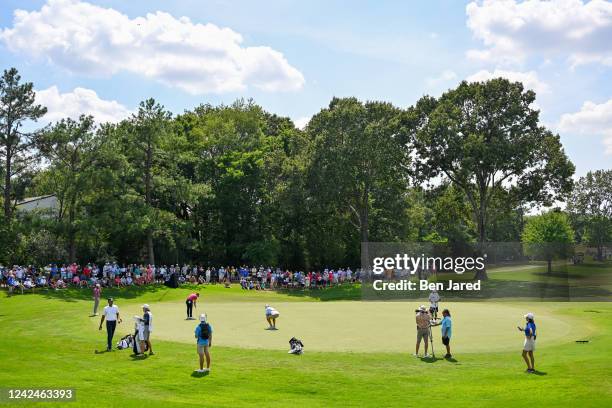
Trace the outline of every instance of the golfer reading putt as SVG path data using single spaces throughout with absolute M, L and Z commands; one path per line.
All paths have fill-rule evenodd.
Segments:
M 199 297 L 199 293 L 191 293 L 186 299 L 186 308 L 187 316 L 186 320 L 191 320 L 193 319 L 192 314 L 194 305 L 197 309 L 197 301 Z
M 269 329 L 277 330 L 276 329 L 276 320 L 280 315 L 278 311 L 272 307 L 268 305 L 265 305 L 265 311 L 266 319 L 269 325 Z
M 526 324 L 525 328 L 518 327 L 519 331 L 524 332 L 525 337 L 523 349 L 522 356 L 527 365 L 526 373 L 535 373 L 534 362 L 534 357 L 533 353 L 535 350 L 536 330 L 536 326 L 534 322 L 534 317 L 533 313 L 528 313 L 524 316 L 526 320 Z
M 200 369 L 195 371 L 199 373 L 209 372 L 211 359 L 210 357 L 209 348 L 212 347 L 212 334 L 213 330 L 211 325 L 207 321 L 207 317 L 204 313 L 199 316 L 200 324 L 196 327 L 195 332 L 195 336 L 197 340 L 197 349 L 199 356 L 199 365 Z M 206 369 L 203 368 L 204 356 L 206 359 Z

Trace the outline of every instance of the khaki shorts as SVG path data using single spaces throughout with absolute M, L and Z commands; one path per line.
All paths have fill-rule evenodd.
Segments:
M 429 337 L 429 328 L 423 328 L 425 329 L 419 328 L 417 328 L 417 342 L 420 342 L 422 338 L 423 339 L 427 342 Z
M 197 348 L 198 354 L 204 354 L 206 349 L 210 346 L 206 345 L 199 345 L 198 343 Z
M 148 327 L 145 327 L 143 331 L 143 336 L 142 334 L 143 339 L 141 340 L 145 341 L 149 341 L 150 336 L 150 332 Z

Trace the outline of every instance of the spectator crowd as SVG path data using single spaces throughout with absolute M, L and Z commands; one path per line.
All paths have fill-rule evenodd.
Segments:
M 103 287 L 121 287 L 168 283 L 174 274 L 178 284 L 223 284 L 228 286 L 232 283 L 239 283 L 243 290 L 288 289 L 317 289 L 360 280 L 360 271 L 353 272 L 350 268 L 326 269 L 319 271 L 292 271 L 269 267 L 228 266 L 214 267 L 204 267 L 200 265 L 181 265 L 162 266 L 135 264 L 119 264 L 115 262 L 108 262 L 102 265 L 88 263 L 84 265 L 73 264 L 50 264 L 43 267 L 15 265 L 11 267 L 0 266 L 0 286 L 7 288 L 10 294 L 42 287 L 61 289 L 68 287 L 89 288 L 99 285 Z

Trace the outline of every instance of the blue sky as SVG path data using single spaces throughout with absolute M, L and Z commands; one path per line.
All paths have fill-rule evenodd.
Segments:
M 202 103 L 230 103 L 238 97 L 252 98 L 269 111 L 288 116 L 301 123 L 325 106 L 333 96 L 356 96 L 362 99 L 387 100 L 406 108 L 424 94 L 438 95 L 463 79 L 480 80 L 499 75 L 520 80 L 537 91 L 542 122 L 560 134 L 567 152 L 576 165 L 578 176 L 592 169 L 611 168 L 612 158 L 612 3 L 601 0 L 585 2 L 579 0 L 470 2 L 447 0 L 414 2 L 398 1 L 234 1 L 230 2 L 199 0 L 151 1 L 3 0 L 0 10 L 0 68 L 17 67 L 25 80 L 32 81 L 50 112 L 48 121 L 86 111 L 105 121 L 125 117 L 143 98 L 154 97 L 176 114 Z

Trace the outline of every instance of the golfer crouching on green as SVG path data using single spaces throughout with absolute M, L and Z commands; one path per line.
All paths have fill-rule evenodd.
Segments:
M 527 369 L 526 372 L 531 373 L 535 373 L 534 361 L 534 357 L 536 334 L 536 326 L 534 322 L 534 317 L 533 313 L 528 313 L 524 316 L 526 320 L 526 324 L 525 328 L 518 327 L 519 331 L 524 332 L 525 337 L 523 349 L 522 356 L 527 365 Z
M 209 348 L 212 347 L 212 334 L 213 330 L 211 325 L 207 321 L 207 317 L 204 313 L 199 316 L 200 324 L 196 327 L 195 332 L 195 336 L 197 340 L 197 349 L 199 356 L 199 365 L 200 369 L 195 371 L 199 373 L 209 372 L 210 370 L 211 356 L 210 358 Z M 203 368 L 204 356 L 206 359 L 206 369 Z

